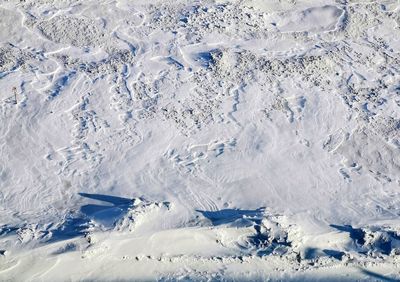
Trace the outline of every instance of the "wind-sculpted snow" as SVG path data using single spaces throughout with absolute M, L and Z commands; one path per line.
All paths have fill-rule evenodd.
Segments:
M 90 281 L 159 280 L 255 281 L 372 280 L 395 281 L 399 280 L 400 227 L 400 5 L 398 1 L 271 0 L 217 1 L 126 1 L 30 1 L 2 0 L 0 4 L 0 281 Z

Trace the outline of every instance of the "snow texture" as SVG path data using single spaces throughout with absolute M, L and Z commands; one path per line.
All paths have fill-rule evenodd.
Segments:
M 398 0 L 371 1 L 367 0 L 225 0 L 114 0 L 0 0 L 0 281 L 247 281 L 372 281 L 400 281 L 400 4 Z

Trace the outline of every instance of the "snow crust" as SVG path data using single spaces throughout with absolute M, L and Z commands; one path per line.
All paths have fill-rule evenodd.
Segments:
M 45 281 L 198 280 L 212 281 L 319 280 L 362 281 L 399 279 L 400 226 L 400 3 L 395 0 L 373 1 L 342 1 L 324 0 L 164 1 L 0 0 L 0 281 Z

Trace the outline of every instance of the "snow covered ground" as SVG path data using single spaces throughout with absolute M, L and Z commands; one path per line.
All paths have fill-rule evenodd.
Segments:
M 400 3 L 396 0 L 369 1 L 365 0 L 204 0 L 0 0 L 0 281 L 176 281 L 254 281 L 258 280 L 309 281 L 400 280 Z

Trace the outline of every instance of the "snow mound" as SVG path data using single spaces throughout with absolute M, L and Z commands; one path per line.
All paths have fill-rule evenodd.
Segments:
M 106 34 L 103 28 L 97 23 L 94 20 L 86 18 L 81 18 L 70 16 L 57 16 L 45 21 L 40 22 L 37 27 L 43 34 L 47 38 L 57 43 L 68 44 L 79 47 L 90 46 L 97 46 L 105 42 L 106 38 Z
M 326 5 L 328 6 L 309 8 L 303 11 L 295 12 L 289 12 L 284 14 L 274 21 L 274 25 L 282 32 L 309 32 L 313 33 L 333 31 L 339 28 L 340 24 L 345 12 L 344 10 L 336 6 Z

